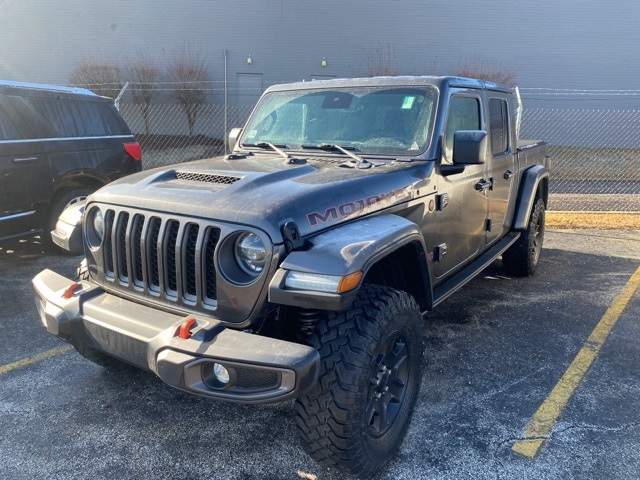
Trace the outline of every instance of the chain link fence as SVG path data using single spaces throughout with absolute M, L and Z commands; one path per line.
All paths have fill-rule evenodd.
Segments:
M 541 139 L 547 141 L 552 167 L 552 177 L 549 209 L 554 210 L 607 211 L 625 211 L 640 212 L 640 110 L 589 109 L 579 108 L 527 108 L 526 100 L 522 118 L 521 138 Z M 252 110 L 252 106 L 232 106 L 225 109 L 224 105 L 204 104 L 199 107 L 194 132 L 189 136 L 185 112 L 179 104 L 155 104 L 150 106 L 147 126 L 137 106 L 131 103 L 124 103 L 119 106 L 123 116 L 143 146 L 143 165 L 145 169 L 225 154 L 225 135 L 231 128 L 242 126 Z
M 154 104 L 150 106 L 146 123 L 139 107 L 132 103 L 121 103 L 120 112 L 141 144 L 143 151 L 143 168 L 147 169 L 225 154 L 225 127 L 227 132 L 233 127 L 242 127 L 254 106 L 236 106 L 225 109 L 224 105 L 212 104 L 203 104 L 198 107 L 195 128 L 190 137 L 185 111 L 180 104 Z
M 523 110 L 521 138 L 543 139 L 548 142 L 551 159 L 550 209 L 557 210 L 614 211 L 640 211 L 640 110 L 606 110 L 535 108 Z

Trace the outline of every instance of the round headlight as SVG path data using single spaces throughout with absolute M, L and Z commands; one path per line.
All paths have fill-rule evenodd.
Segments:
M 247 273 L 253 275 L 259 274 L 263 271 L 266 261 L 266 250 L 264 245 L 258 236 L 252 233 L 245 233 L 236 239 L 235 250 L 236 260 L 241 269 Z
M 99 208 L 95 210 L 92 216 L 92 222 L 93 230 L 95 234 L 99 241 L 102 241 L 104 234 L 104 217 L 102 212 Z

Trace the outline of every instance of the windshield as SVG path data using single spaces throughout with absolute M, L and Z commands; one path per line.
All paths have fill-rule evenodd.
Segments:
M 265 142 L 291 149 L 299 149 L 328 144 L 350 147 L 362 153 L 396 155 L 417 155 L 429 147 L 437 96 L 436 89 L 432 87 L 359 87 L 351 88 L 312 90 L 297 90 L 267 93 L 261 100 L 244 131 L 240 143 L 243 147 Z

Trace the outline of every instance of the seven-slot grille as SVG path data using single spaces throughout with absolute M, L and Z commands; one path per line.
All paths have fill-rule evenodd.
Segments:
M 216 273 L 214 257 L 215 249 L 220 237 L 220 231 L 218 227 L 198 222 L 181 219 L 160 217 L 152 214 L 109 209 L 105 213 L 105 231 L 102 251 L 104 264 L 105 277 L 122 287 L 164 298 L 173 302 L 181 302 L 189 306 L 200 306 L 210 309 L 216 306 Z

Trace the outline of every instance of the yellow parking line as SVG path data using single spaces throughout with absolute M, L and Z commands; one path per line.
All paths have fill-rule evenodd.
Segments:
M 548 437 L 555 423 L 571 396 L 600 350 L 605 340 L 640 283 L 640 266 L 629 279 L 621 292 L 615 299 L 598 323 L 585 343 L 561 378 L 527 424 L 524 430 L 522 439 L 514 443 L 512 447 L 513 451 L 530 458 L 534 457 Z
M 21 367 L 34 363 L 38 361 L 58 355 L 66 352 L 72 349 L 73 347 L 69 345 L 65 345 L 60 347 L 45 351 L 35 355 L 21 359 L 17 361 L 4 365 L 0 366 L 0 375 Z

